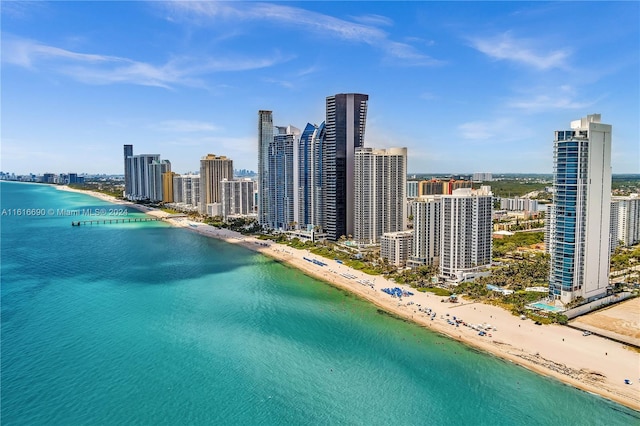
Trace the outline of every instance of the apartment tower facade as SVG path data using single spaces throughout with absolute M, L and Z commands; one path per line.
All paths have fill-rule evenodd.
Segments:
M 555 131 L 553 180 L 554 194 L 553 222 L 554 226 L 550 236 L 552 246 L 549 285 L 549 295 L 566 303 L 580 297 L 586 300 L 605 295 L 608 285 L 610 250 L 611 190 L 611 140 L 612 126 L 601 122 L 601 114 L 593 114 L 571 122 L 571 130 Z
M 201 214 L 207 214 L 207 205 L 221 202 L 221 197 L 220 182 L 224 179 L 230 180 L 233 179 L 233 161 L 225 156 L 217 156 L 213 154 L 209 154 L 201 158 L 200 165 L 200 199 L 199 210 Z
M 441 217 L 439 269 L 442 277 L 450 281 L 460 281 L 464 279 L 464 274 L 476 272 L 483 268 L 490 266 L 492 253 L 492 194 L 489 186 L 484 186 L 477 190 L 466 188 L 455 189 L 451 195 L 442 195 L 441 200 Z
M 407 212 L 406 195 L 407 149 L 403 148 L 375 149 L 362 147 L 355 150 L 354 185 L 354 230 L 353 237 L 358 244 L 363 245 L 378 244 L 382 235 L 386 233 L 402 231 L 406 231 Z
M 322 170 L 324 229 L 329 239 L 335 241 L 343 235 L 352 235 L 354 231 L 354 183 L 355 149 L 364 146 L 364 142 L 368 99 L 368 95 L 364 94 L 348 93 L 326 97 L 326 110 L 325 133 L 322 149 Z

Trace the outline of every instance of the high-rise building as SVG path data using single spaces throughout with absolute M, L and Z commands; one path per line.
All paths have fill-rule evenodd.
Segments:
M 354 231 L 354 173 L 355 149 L 364 146 L 364 141 L 368 99 L 368 95 L 362 94 L 348 93 L 350 94 L 337 94 L 326 98 L 326 110 L 325 137 L 323 142 L 322 169 L 324 228 L 328 238 L 335 241 L 342 235 L 352 235 Z
M 406 230 L 407 209 L 406 196 L 407 148 L 376 149 L 362 147 L 355 150 L 354 175 L 354 230 L 353 237 L 358 244 L 363 245 L 378 244 L 380 238 L 384 233 L 388 233 Z
M 133 169 L 132 171 L 133 164 L 130 159 L 133 155 L 133 145 L 124 145 L 124 174 L 125 186 L 124 195 L 127 199 L 133 192 L 133 186 L 132 179 Z
M 199 210 L 201 214 L 207 214 L 207 204 L 219 203 L 221 199 L 220 182 L 224 179 L 233 180 L 233 161 L 225 156 L 217 156 L 213 154 L 209 154 L 201 158 L 200 165 L 200 201 Z
M 300 136 L 298 152 L 298 179 L 297 192 L 298 208 L 297 220 L 299 229 L 305 229 L 317 227 L 322 227 L 322 145 L 324 134 L 325 125 L 324 122 L 319 126 L 308 123 Z
M 171 171 L 169 171 L 162 174 L 162 201 L 166 203 L 174 203 L 174 178 L 177 174 Z
M 383 234 L 380 239 L 380 254 L 381 258 L 386 259 L 391 264 L 397 266 L 404 266 L 410 256 L 413 238 L 413 231 L 400 231 L 398 232 L 392 232 Z
M 639 194 L 632 194 L 629 196 L 620 196 L 612 197 L 612 251 L 618 246 L 620 242 L 625 246 L 633 245 L 640 242 L 640 199 Z
M 447 280 L 458 282 L 464 279 L 465 274 L 474 273 L 483 268 L 490 266 L 492 253 L 492 194 L 489 186 L 483 186 L 477 190 L 466 188 L 455 189 L 451 195 L 443 195 L 441 199 L 441 207 L 440 256 L 439 261 L 440 275 Z
M 586 300 L 593 299 L 606 294 L 608 283 L 610 250 L 611 168 L 611 125 L 601 123 L 601 114 L 593 114 L 578 120 L 572 121 L 570 130 L 555 131 L 553 176 L 554 199 L 552 243 L 549 289 L 550 296 L 567 303 L 580 297 Z
M 260 110 L 258 113 L 258 222 L 263 226 L 268 226 L 270 213 L 269 208 L 269 175 L 268 171 L 269 161 L 269 151 L 270 147 L 273 142 L 274 132 L 272 111 L 266 110 Z
M 415 180 L 408 180 L 407 183 L 407 198 L 416 198 L 418 197 L 418 193 L 419 181 Z
M 163 201 L 163 174 L 171 171 L 171 163 L 167 160 L 163 160 L 161 161 L 153 161 L 149 166 L 149 200 L 153 202 Z
M 473 175 L 472 180 L 478 182 L 488 182 L 492 181 L 492 173 L 486 172 L 475 172 Z
M 192 174 L 185 174 L 183 175 L 178 175 L 174 176 L 174 202 L 183 204 L 191 207 L 194 209 L 199 209 L 200 203 L 200 176 Z
M 234 215 L 248 215 L 253 213 L 254 207 L 253 197 L 254 191 L 254 181 L 248 178 L 243 179 L 231 180 L 223 179 L 221 182 L 221 205 L 222 215 L 225 219 L 229 216 Z
M 130 194 L 129 198 L 136 200 L 141 200 L 150 199 L 151 195 L 151 164 L 160 161 L 160 154 L 141 154 L 129 157 L 132 164 L 132 188 L 133 192 Z
M 414 217 L 413 221 L 414 233 L 414 238 L 411 255 L 409 261 L 410 266 L 439 265 L 440 247 L 441 217 L 441 200 L 439 196 L 430 196 L 416 199 L 412 203 Z
M 300 136 L 300 130 L 292 126 L 275 126 L 276 131 L 269 146 L 267 175 L 268 181 L 267 190 L 268 212 L 265 223 L 269 228 L 285 230 L 295 227 L 297 212 L 296 194 L 298 185 L 297 162 L 298 141 Z

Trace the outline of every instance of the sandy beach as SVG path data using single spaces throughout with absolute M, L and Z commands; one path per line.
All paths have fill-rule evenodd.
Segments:
M 522 320 L 501 308 L 461 299 L 459 303 L 448 303 L 447 298 L 419 292 L 411 288 L 388 281 L 381 276 L 371 276 L 345 266 L 334 261 L 316 256 L 306 251 L 247 236 L 234 232 L 191 221 L 187 217 L 164 220 L 172 225 L 254 250 L 298 269 L 309 275 L 355 294 L 388 312 L 481 350 L 546 376 L 552 377 L 572 386 L 604 397 L 636 410 L 640 411 L 640 353 L 619 343 L 595 335 L 583 336 L 581 331 L 569 327 L 557 325 L 536 325 L 530 320 Z M 126 205 L 155 217 L 168 217 L 168 213 L 127 202 L 97 192 L 76 190 L 66 187 L 57 188 L 87 194 L 109 202 Z M 399 287 L 415 294 L 407 297 L 397 298 L 384 293 L 382 288 Z M 482 336 L 470 326 L 484 325 L 486 335 Z M 322 261 L 324 266 L 304 259 L 304 258 Z M 625 379 L 631 380 L 632 384 L 625 384 Z M 454 316 L 459 323 L 453 321 Z

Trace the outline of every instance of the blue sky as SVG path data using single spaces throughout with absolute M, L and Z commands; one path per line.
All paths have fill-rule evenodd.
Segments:
M 273 109 L 275 124 L 303 128 L 308 121 L 318 124 L 324 120 L 325 97 L 338 93 L 355 92 L 370 94 L 365 145 L 375 147 L 408 146 L 410 172 L 439 173 L 493 172 L 552 173 L 553 131 L 569 128 L 570 121 L 594 113 L 602 113 L 602 121 L 613 125 L 612 169 L 614 173 L 640 173 L 640 2 L 144 2 L 1 2 L 1 170 L 19 173 L 58 172 L 123 173 L 122 144 L 134 144 L 134 153 L 157 153 L 172 162 L 174 172 L 198 171 L 200 158 L 208 153 L 232 157 L 235 168 L 257 169 L 257 110 Z

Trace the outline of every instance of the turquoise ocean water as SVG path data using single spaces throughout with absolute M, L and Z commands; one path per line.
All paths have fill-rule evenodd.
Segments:
M 440 425 L 627 425 L 640 423 L 640 413 L 533 373 L 381 313 L 375 307 L 254 252 L 156 222 L 71 228 L 71 221 L 84 218 L 53 215 L 35 216 L 1 216 L 1 425 L 93 425 L 130 424 L 153 425 L 287 424 Z M 114 206 L 90 197 L 36 184 L 0 183 L 1 209 L 108 209 Z M 142 217 L 133 210 L 127 217 Z

